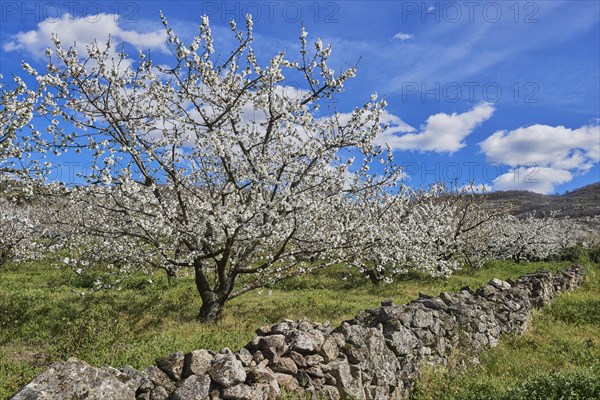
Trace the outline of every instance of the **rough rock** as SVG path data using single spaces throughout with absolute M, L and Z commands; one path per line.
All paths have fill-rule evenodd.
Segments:
M 247 385 L 243 384 L 239 384 L 234 386 L 223 389 L 223 399 L 240 400 L 257 400 L 260 393 L 255 390 L 251 387 Z
M 327 362 L 335 360 L 339 354 L 339 349 L 337 340 L 334 337 L 330 336 L 325 339 L 325 340 L 321 348 L 321 353 L 323 356 L 325 361 Z
M 203 400 L 208 399 L 211 381 L 210 377 L 206 374 L 202 375 L 192 375 L 185 379 L 181 385 L 173 392 L 169 400 Z
M 285 336 L 281 334 L 275 334 L 271 335 L 262 337 L 258 340 L 258 349 L 270 348 L 274 348 L 278 354 L 283 354 L 287 347 Z
M 213 359 L 213 355 L 206 350 L 195 350 L 186 354 L 185 353 L 182 375 L 183 378 L 186 378 L 192 375 L 197 375 L 199 376 L 205 374 L 208 370 L 210 366 Z
M 150 393 L 149 399 L 152 400 L 167 400 L 169 397 L 169 393 L 165 388 L 161 386 L 156 386 Z
M 285 357 L 281 357 L 275 362 L 270 362 L 269 365 L 272 371 L 294 375 L 298 372 L 298 368 L 295 362 L 290 358 Z
M 426 328 L 432 325 L 433 323 L 433 317 L 432 313 L 424 310 L 418 309 L 414 313 L 413 317 L 413 321 L 412 322 L 414 327 L 422 328 Z
M 297 330 L 290 332 L 287 338 L 288 338 L 290 345 L 290 349 L 302 354 L 314 353 L 320 350 L 321 346 L 324 341 L 324 337 L 322 333 L 317 330 L 313 330 L 312 332 L 308 332 Z
M 156 363 L 159 368 L 171 379 L 176 381 L 181 379 L 184 365 L 184 353 L 180 352 L 177 352 L 164 357 L 158 358 L 156 359 Z
M 246 348 L 242 348 L 237 354 L 237 358 L 241 361 L 244 367 L 248 367 L 250 366 L 253 359 L 252 355 Z
M 246 378 L 246 373 L 242 364 L 229 349 L 225 349 L 222 353 L 215 355 L 208 370 L 208 374 L 210 375 L 211 379 L 226 388 L 244 382 Z
M 155 366 L 150 366 L 142 371 L 143 376 L 152 381 L 152 383 L 157 386 L 163 387 L 169 392 L 175 389 L 175 384 L 162 370 Z
M 65 362 L 53 363 L 48 369 L 38 376 L 13 397 L 13 400 L 26 400 L 35 399 L 40 400 L 63 399 L 81 399 L 98 400 L 110 398 L 116 400 L 135 400 L 136 381 L 129 376 L 113 369 L 109 370 L 94 367 L 81 360 L 72 358 Z

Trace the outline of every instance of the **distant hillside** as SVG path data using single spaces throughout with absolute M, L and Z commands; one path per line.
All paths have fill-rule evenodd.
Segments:
M 525 191 L 498 191 L 487 194 L 488 200 L 494 208 L 510 208 L 510 213 L 514 215 L 522 215 L 533 212 L 538 216 L 548 214 L 553 211 L 557 211 L 559 217 L 570 217 L 578 220 L 590 222 L 595 221 L 596 225 L 600 220 L 600 181 L 561 195 L 546 195 Z

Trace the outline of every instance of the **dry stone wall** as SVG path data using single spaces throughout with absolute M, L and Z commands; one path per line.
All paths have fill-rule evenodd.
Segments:
M 352 320 L 346 321 L 336 328 L 306 320 L 298 321 L 285 320 L 277 324 L 257 329 L 257 336 L 244 348 L 235 352 L 225 349 L 220 352 L 196 350 L 186 354 L 179 352 L 157 359 L 155 365 L 139 371 L 127 365 L 119 370 L 111 367 L 95 367 L 76 359 L 54 364 L 14 396 L 14 400 L 37 399 L 192 400 L 219 399 L 254 400 L 276 399 L 283 390 L 298 393 L 301 398 L 350 399 L 400 399 L 408 397 L 423 363 L 444 363 L 453 350 L 460 347 L 478 350 L 496 345 L 502 334 L 520 334 L 526 330 L 534 309 L 544 307 L 558 292 L 574 290 L 583 280 L 582 270 L 576 266 L 554 274 L 542 270 L 522 276 L 515 281 L 494 280 L 474 291 L 467 287 L 454 294 L 443 293 L 436 297 L 421 295 L 419 299 L 403 306 L 384 301 L 380 307 L 362 311 Z

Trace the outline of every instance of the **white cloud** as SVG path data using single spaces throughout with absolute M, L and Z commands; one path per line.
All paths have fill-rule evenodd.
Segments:
M 573 177 L 572 173 L 568 170 L 533 166 L 531 167 L 521 167 L 513 168 L 506 173 L 499 176 L 493 181 L 493 186 L 494 190 L 525 190 L 540 193 L 548 194 L 554 191 L 555 186 L 569 182 Z
M 399 39 L 397 40 L 403 41 L 415 38 L 415 34 L 411 34 L 399 32 L 392 37 L 395 39 Z
M 570 129 L 563 126 L 551 126 L 538 124 L 527 127 L 523 127 L 510 131 L 497 131 L 479 144 L 489 161 L 496 162 L 513 166 L 517 165 L 534 164 L 540 167 L 547 167 L 555 169 L 585 171 L 590 169 L 596 162 L 600 161 L 600 125 L 589 125 L 574 129 Z
M 479 144 L 488 161 L 512 166 L 509 171 L 494 180 L 494 190 L 510 190 L 514 189 L 527 190 L 542 193 L 550 193 L 554 191 L 555 186 L 571 181 L 575 174 L 587 171 L 600 161 L 600 125 L 588 125 L 575 129 L 570 129 L 563 126 L 553 126 L 537 124 L 526 127 L 522 127 L 511 131 L 497 131 Z
M 415 128 L 406 123 L 399 117 L 391 113 L 386 110 L 384 110 L 381 116 L 380 122 L 385 125 L 389 125 L 387 132 L 391 134 L 400 133 L 414 132 Z
M 443 152 L 454 153 L 465 146 L 464 140 L 479 125 L 490 118 L 495 110 L 494 106 L 489 103 L 483 103 L 476 106 L 470 111 L 460 114 L 454 113 L 450 114 L 442 113 L 431 115 L 418 131 L 403 122 L 398 118 L 389 120 L 390 128 L 377 138 L 377 144 L 387 144 L 394 150 L 416 150 L 425 152 L 429 151 L 443 153 Z
M 59 19 L 48 19 L 38 23 L 37 28 L 26 32 L 20 32 L 10 37 L 8 41 L 3 44 L 3 49 L 8 52 L 13 51 L 24 51 L 38 58 L 43 58 L 46 47 L 53 47 L 50 34 L 57 33 L 65 48 L 75 45 L 80 54 L 85 54 L 85 48 L 96 40 L 101 46 L 107 42 L 110 36 L 116 43 L 127 43 L 142 49 L 150 49 L 166 52 L 166 32 L 162 29 L 143 33 L 132 30 L 125 30 L 119 26 L 119 15 L 105 13 L 81 18 L 74 18 L 69 14 L 65 14 Z

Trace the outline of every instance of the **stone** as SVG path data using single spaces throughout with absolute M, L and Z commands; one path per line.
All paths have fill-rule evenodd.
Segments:
M 392 349 L 397 356 L 403 356 L 409 354 L 413 349 L 417 347 L 420 342 L 414 333 L 408 328 L 401 326 L 401 328 L 396 331 L 386 334 L 386 338 Z
M 359 346 L 353 344 L 349 342 L 341 349 L 347 358 L 350 363 L 354 364 L 358 364 L 365 360 L 368 355 L 367 349 L 364 342 Z
M 366 398 L 364 390 L 362 387 L 360 377 L 353 376 L 349 363 L 345 360 L 342 360 L 333 362 L 337 365 L 330 371 L 336 380 L 336 384 L 341 398 L 362 399 Z
M 488 284 L 498 289 L 503 290 L 508 290 L 512 287 L 511 284 L 505 281 L 495 278 L 488 283 Z
M 433 310 L 445 310 L 447 309 L 447 305 L 441 299 L 437 298 L 426 298 L 418 301 L 426 307 Z
M 492 348 L 496 347 L 497 346 L 499 341 L 498 340 L 497 336 L 488 335 L 489 346 Z
M 182 377 L 185 378 L 189 377 L 191 375 L 201 375 L 205 374 L 208 370 L 213 359 L 213 355 L 206 350 L 194 350 L 194 351 L 187 353 L 184 358 L 184 364 L 182 373 Z
M 438 320 L 434 320 L 434 321 L 433 325 L 429 328 L 432 333 L 437 337 L 444 336 L 444 330 L 442 326 L 442 322 L 441 322 Z
M 294 391 L 298 389 L 300 385 L 297 379 L 294 377 L 288 374 L 276 373 L 275 375 L 277 383 L 282 387 L 283 387 L 290 391 Z
M 391 397 L 389 391 L 390 390 L 386 387 L 381 385 L 376 386 L 373 385 L 368 388 L 369 398 L 369 399 L 378 400 L 386 400 L 392 398 L 397 398 L 395 397 Z
M 323 394 L 324 398 L 332 400 L 340 400 L 341 398 L 338 390 L 335 386 L 325 385 L 324 385 L 321 390 L 322 395 Z
M 325 384 L 325 379 L 323 378 L 312 377 L 310 383 L 309 387 L 308 389 L 313 393 L 319 393 L 322 388 Z
M 357 346 L 364 346 L 364 338 L 367 333 L 367 327 L 358 325 L 351 325 L 346 322 L 343 322 L 339 329 L 344 337 L 344 341 L 350 344 Z
M 437 338 L 430 330 L 423 329 L 419 329 L 414 331 L 415 334 L 419 339 L 422 345 L 429 346 L 433 345 L 435 342 Z
M 324 378 L 324 376 L 323 372 L 319 367 L 315 366 L 307 368 L 306 367 L 305 371 L 307 374 L 313 377 L 320 378 Z
M 260 364 L 261 363 L 265 360 L 265 356 L 263 355 L 262 351 L 258 350 L 254 352 L 253 356 L 253 360 L 256 364 Z
M 399 318 L 402 315 L 403 311 L 400 307 L 394 306 L 392 307 L 381 307 L 378 312 L 377 319 L 378 322 L 385 323 L 386 321 Z
M 418 309 L 417 309 L 414 314 L 412 324 L 413 326 L 421 328 L 426 328 L 432 325 L 433 323 L 433 317 L 432 313 L 424 310 Z
M 446 347 L 446 341 L 444 337 L 440 337 L 437 340 L 436 344 L 435 342 L 435 349 L 438 355 L 443 357 L 444 355 L 445 357 Z
M 41 400 L 62 399 L 75 399 L 98 400 L 102 399 L 127 400 L 135 400 L 136 381 L 126 374 L 118 371 L 116 372 L 94 367 L 81 360 L 72 358 L 65 362 L 53 363 L 49 368 L 34 379 L 13 397 L 14 400 L 26 400 L 37 399 Z
M 261 363 L 258 365 L 249 369 L 247 373 L 247 378 L 250 383 L 270 383 L 274 380 L 276 380 L 276 374 L 271 370 Z
M 321 353 L 323 356 L 325 361 L 328 362 L 335 360 L 339 354 L 339 348 L 336 339 L 329 335 L 325 340 L 321 348 Z
M 295 324 L 291 321 L 286 321 L 276 324 L 271 327 L 270 332 L 273 334 L 284 334 L 289 332 L 295 328 Z
M 441 292 L 443 293 L 440 293 L 439 297 L 446 305 L 450 305 L 454 303 L 455 300 L 454 299 L 451 294 L 450 294 L 446 292 Z
M 315 366 L 320 364 L 324 362 L 324 358 L 321 356 L 317 354 L 310 354 L 312 355 L 308 355 L 305 357 L 306 365 L 309 366 Z
M 296 330 L 291 332 L 288 337 L 290 349 L 297 352 L 301 354 L 307 354 L 314 353 L 319 351 L 324 340 L 323 334 L 318 331 L 307 332 Z
M 168 400 L 169 396 L 168 392 L 165 388 L 161 386 L 156 386 L 150 393 L 150 400 Z
M 246 378 L 246 373 L 242 364 L 229 349 L 225 349 L 225 351 L 215 355 L 208 370 L 211 379 L 226 388 L 244 382 Z
M 296 374 L 298 370 L 296 363 L 290 358 L 286 357 L 281 357 L 274 363 L 269 362 L 269 367 L 272 371 L 277 372 L 284 373 L 292 375 Z
M 154 384 L 146 378 L 144 376 L 141 372 L 129 365 L 125 365 L 118 371 L 126 375 L 132 379 L 136 388 L 136 397 L 140 394 L 150 392 L 154 386 Z M 102 368 L 108 371 L 114 371 L 114 369 L 109 367 L 104 367 Z
M 257 328 L 255 331 L 256 334 L 260 336 L 265 336 L 271 334 L 271 326 L 264 326 Z
M 184 363 L 184 353 L 180 352 L 177 352 L 164 357 L 158 358 L 156 359 L 156 363 L 159 368 L 171 379 L 177 381 L 182 378 L 182 374 Z
M 496 287 L 492 285 L 488 284 L 483 286 L 476 291 L 477 295 L 485 298 L 489 298 L 495 296 L 497 291 Z
M 273 364 L 278 362 L 280 357 L 279 358 L 278 352 L 273 348 L 269 347 L 267 348 L 263 348 L 261 351 L 265 359 L 269 361 L 269 363 L 273 363 Z
M 138 381 L 142 379 L 143 377 L 140 372 L 130 365 L 124 365 L 119 371 L 131 377 L 135 380 Z
M 301 354 L 297 352 L 293 351 L 291 351 L 287 353 L 288 357 L 292 359 L 298 367 L 303 367 L 307 366 L 305 357 Z
M 509 310 L 513 311 L 517 311 L 521 309 L 523 306 L 517 302 L 512 300 L 509 300 L 505 303 Z
M 142 375 L 154 383 L 154 385 L 164 387 L 168 392 L 172 391 L 175 387 L 175 383 L 161 370 L 155 366 L 150 366 L 142 371 Z
M 251 353 L 245 348 L 243 348 L 238 352 L 237 357 L 242 363 L 244 367 L 250 367 L 253 360 L 253 357 Z
M 306 320 L 303 320 L 298 323 L 297 328 L 299 330 L 307 332 L 313 329 L 315 325 L 310 321 Z
M 359 311 L 356 315 L 352 322 L 353 325 L 357 325 L 370 326 L 378 321 L 379 317 L 379 313 L 381 309 L 373 308 L 375 309 L 368 309 Z
M 431 355 L 432 353 L 432 349 L 428 347 L 420 347 L 419 349 L 419 353 L 421 356 L 422 357 L 426 357 Z
M 402 369 L 395 354 L 387 346 L 385 338 L 380 330 L 372 328 L 369 333 L 365 341 L 369 354 L 368 359 L 369 369 L 362 368 L 366 372 L 372 372 L 372 378 L 367 379 L 377 384 L 385 386 L 390 385 L 395 385 L 396 381 L 397 371 Z
M 150 400 L 151 396 L 151 393 L 149 392 L 139 392 L 141 393 L 137 393 L 135 399 L 138 400 Z
M 240 400 L 258 400 L 258 393 L 253 390 L 250 386 L 243 384 L 239 384 L 234 386 L 230 387 L 224 389 L 222 395 L 223 399 Z
M 259 338 L 257 346 L 260 351 L 266 348 L 274 348 L 280 356 L 282 354 L 287 350 L 286 337 L 282 334 L 277 334 L 273 335 L 265 336 Z
M 147 393 L 151 391 L 155 386 L 153 382 L 150 380 L 146 378 L 142 378 L 140 382 L 139 383 L 138 388 L 135 395 L 139 395 L 141 393 Z
M 460 289 L 459 294 L 467 295 L 467 297 L 469 297 L 473 295 L 474 293 L 472 289 L 469 286 L 465 286 Z
M 206 374 L 202 375 L 192 375 L 185 379 L 181 385 L 171 394 L 170 400 L 203 400 L 208 399 L 210 391 L 211 378 Z
M 325 383 L 328 385 L 336 386 L 337 381 L 336 380 L 334 376 L 329 373 L 324 373 L 324 375 Z

